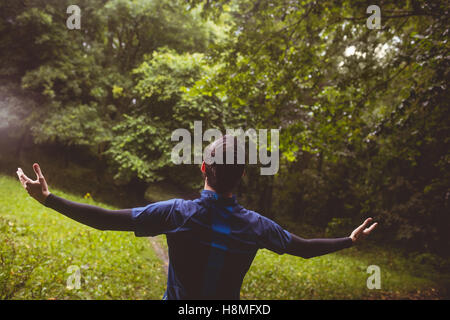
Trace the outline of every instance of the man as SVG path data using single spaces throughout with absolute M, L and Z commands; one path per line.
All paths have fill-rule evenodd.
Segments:
M 376 227 L 377 223 L 370 225 L 372 218 L 366 219 L 364 223 L 353 231 L 349 237 L 332 239 L 303 239 L 285 230 L 273 221 L 255 212 L 246 209 L 239 205 L 231 192 L 239 182 L 244 173 L 244 164 L 237 164 L 238 144 L 235 137 L 226 135 L 212 143 L 205 151 L 206 158 L 201 167 L 205 182 L 201 197 L 195 200 L 174 199 L 150 204 L 144 207 L 120 210 L 110 210 L 66 200 L 50 193 L 45 179 L 38 164 L 33 165 L 38 180 L 30 180 L 19 167 L 17 174 L 23 186 L 31 196 L 41 203 L 79 222 L 100 230 L 133 231 L 136 236 L 155 236 L 159 234 L 166 234 L 169 251 L 169 266 L 167 288 L 163 299 L 239 299 L 242 282 L 258 250 L 264 248 L 280 254 L 286 253 L 305 258 L 309 258 L 337 251 L 351 246 L 369 234 Z M 225 160 L 227 151 L 234 154 L 234 163 L 230 165 L 218 160 L 221 154 Z

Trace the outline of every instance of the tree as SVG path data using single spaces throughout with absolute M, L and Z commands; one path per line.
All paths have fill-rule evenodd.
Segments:
M 246 119 L 253 126 L 281 128 L 282 169 L 275 182 L 274 197 L 282 212 L 300 215 L 304 220 L 325 225 L 334 217 L 348 217 L 357 218 L 368 213 L 379 218 L 395 238 L 416 248 L 432 247 L 443 252 L 450 239 L 439 227 L 450 223 L 443 211 L 448 211 L 448 178 L 446 160 L 448 156 L 448 119 L 445 115 L 447 97 L 445 80 L 448 72 L 448 46 L 445 39 L 448 21 L 448 8 L 443 1 L 428 2 L 418 1 L 405 2 L 383 1 L 379 3 L 382 13 L 382 28 L 378 30 L 366 28 L 368 1 L 271 1 L 190 1 L 203 6 L 206 17 L 217 17 L 223 14 L 233 16 L 233 22 L 227 42 L 217 46 L 213 53 L 214 61 L 222 66 L 206 92 L 227 92 L 227 101 L 240 110 L 241 114 L 252 114 Z M 264 178 L 259 178 L 257 184 L 271 184 Z M 283 202 L 295 196 L 296 200 Z

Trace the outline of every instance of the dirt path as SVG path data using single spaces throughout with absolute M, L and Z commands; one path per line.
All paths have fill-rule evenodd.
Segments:
M 168 273 L 168 271 L 169 259 L 167 251 L 161 245 L 156 237 L 149 237 L 149 240 L 156 254 L 160 259 L 163 263 L 166 276 Z

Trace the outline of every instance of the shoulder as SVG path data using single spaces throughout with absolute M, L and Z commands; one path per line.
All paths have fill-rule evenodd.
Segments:
M 162 226 L 167 229 L 172 229 L 185 223 L 196 211 L 196 206 L 192 201 L 177 198 L 168 200 L 151 203 L 144 207 L 139 207 L 132 209 L 132 216 L 135 221 L 144 225 L 152 224 Z
M 238 215 L 247 223 L 249 228 L 257 235 L 261 235 L 271 222 L 272 223 L 274 222 L 261 214 L 252 210 L 247 209 L 243 207 L 240 207 L 238 211 Z
M 201 202 L 197 201 L 199 199 L 192 200 L 176 199 L 172 199 L 173 202 L 174 200 L 174 205 L 177 211 L 181 214 L 186 217 L 190 217 L 191 216 L 197 212 L 203 209 L 204 207 Z
M 259 213 L 248 209 L 242 208 L 241 211 L 247 218 L 249 221 L 258 224 L 262 224 L 267 222 L 268 220 L 271 221 L 271 220 Z
M 265 234 L 276 232 L 276 233 L 280 232 L 284 230 L 278 223 L 271 219 L 257 212 L 249 210 L 245 210 L 247 211 L 248 219 L 255 233 L 260 236 L 267 235 Z
M 290 233 L 273 220 L 263 215 L 253 211 L 247 210 L 247 214 L 249 215 L 249 220 L 251 223 L 251 227 L 253 232 L 256 236 L 256 240 L 260 248 L 265 248 L 270 250 L 279 254 L 285 253 L 288 245 L 291 240 L 291 236 Z
M 158 215 L 168 217 L 179 218 L 183 218 L 183 216 L 190 214 L 191 210 L 187 210 L 192 207 L 191 201 L 186 200 L 182 199 L 175 198 L 173 199 L 151 203 L 143 207 L 138 207 L 133 209 L 133 217 L 143 216 L 147 216 L 151 215 L 154 216 Z

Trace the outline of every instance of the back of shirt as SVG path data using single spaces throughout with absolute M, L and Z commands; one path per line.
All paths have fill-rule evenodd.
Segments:
M 170 261 L 166 295 L 167 299 L 239 299 L 240 289 L 244 278 L 259 248 L 265 248 L 280 254 L 284 254 L 291 239 L 289 233 L 271 220 L 252 211 L 248 210 L 237 204 L 235 197 L 229 198 L 224 198 L 211 191 L 203 190 L 200 198 L 193 201 L 178 199 L 154 203 L 142 208 L 133 208 L 133 216 L 136 236 L 153 236 L 166 233 L 169 250 L 169 257 Z

